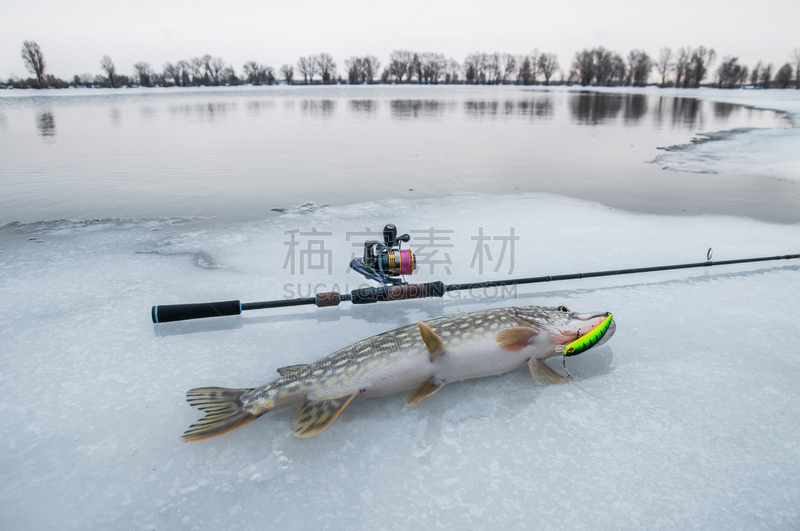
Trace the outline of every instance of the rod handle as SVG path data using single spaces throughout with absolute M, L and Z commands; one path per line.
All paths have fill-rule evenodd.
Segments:
M 151 316 L 153 323 L 161 323 L 203 318 L 225 316 L 237 315 L 241 314 L 242 308 L 240 301 L 236 300 L 229 301 L 191 304 L 163 305 L 153 306 L 151 312 Z

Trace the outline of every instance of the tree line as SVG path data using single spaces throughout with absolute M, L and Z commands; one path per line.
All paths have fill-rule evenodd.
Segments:
M 800 47 L 794 50 L 789 61 L 777 69 L 760 61 L 750 69 L 733 56 L 723 58 L 715 73 L 709 77 L 709 70 L 716 60 L 716 52 L 710 48 L 681 47 L 676 52 L 667 47 L 660 50 L 657 58 L 650 57 L 645 51 L 634 49 L 625 57 L 601 46 L 576 52 L 569 71 L 562 70 L 555 54 L 534 52 L 522 55 L 478 52 L 469 54 L 461 63 L 440 53 L 396 50 L 391 53 L 384 68 L 375 56 L 354 56 L 346 60 L 342 77 L 332 56 L 326 53 L 300 57 L 295 65 L 283 64 L 277 73 L 272 67 L 255 61 L 246 62 L 239 73 L 221 58 L 208 55 L 163 64 L 159 72 L 151 64 L 143 61 L 135 63 L 131 75 L 119 73 L 110 57 L 106 55 L 100 61 L 100 74 L 77 74 L 68 82 L 48 73 L 42 49 L 35 41 L 25 41 L 20 52 L 26 68 L 33 76 L 26 79 L 12 78 L 0 86 L 19 88 L 110 87 L 205 86 L 296 84 L 368 84 L 377 83 L 534 85 L 551 83 L 587 86 L 645 86 L 651 83 L 651 74 L 655 68 L 662 87 L 697 88 L 703 84 L 724 88 L 738 88 L 748 85 L 763 88 L 800 88 Z

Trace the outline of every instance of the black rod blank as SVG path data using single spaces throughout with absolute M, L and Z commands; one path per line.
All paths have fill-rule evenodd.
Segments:
M 692 263 L 569 274 L 445 285 L 440 281 L 421 284 L 360 288 L 344 294 L 333 292 L 320 293 L 313 297 L 244 303 L 237 300 L 220 302 L 172 305 L 161 305 L 152 307 L 151 316 L 153 324 L 211 317 L 239 315 L 243 311 L 315 304 L 317 307 L 335 306 L 344 301 L 359 304 L 387 301 L 434 297 L 442 297 L 446 292 L 494 287 L 621 275 L 693 268 L 782 260 L 799 259 L 800 254 L 784 255 Z

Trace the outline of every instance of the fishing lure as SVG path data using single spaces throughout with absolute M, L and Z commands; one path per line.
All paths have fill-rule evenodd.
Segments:
M 566 366 L 566 357 L 577 355 L 589 349 L 594 346 L 605 336 L 609 329 L 613 318 L 613 316 L 610 312 L 607 317 L 596 327 L 586 334 L 579 335 L 577 339 L 565 345 L 558 345 L 555 350 L 557 354 L 563 354 L 563 367 L 567 375 L 570 376 Z
M 605 335 L 609 329 L 614 315 L 610 314 L 596 327 L 584 335 L 580 335 L 577 339 L 566 345 L 560 345 L 556 347 L 556 353 L 565 355 L 564 357 L 577 355 L 587 350 L 597 344 Z

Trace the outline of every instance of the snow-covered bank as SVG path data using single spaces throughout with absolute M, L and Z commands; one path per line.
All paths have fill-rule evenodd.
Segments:
M 513 277 L 705 260 L 706 248 L 713 247 L 715 260 L 799 252 L 798 227 L 719 217 L 664 217 L 623 213 L 600 205 L 546 195 L 500 196 L 459 195 L 435 200 L 370 203 L 287 214 L 271 220 L 211 229 L 201 220 L 106 221 L 101 224 L 37 224 L 6 227 L 6 242 L 0 249 L 0 289 L 5 303 L 0 310 L 0 449 L 0 519 L 6 528 L 201 529 L 450 527 L 575 528 L 792 527 L 800 523 L 796 501 L 800 495 L 798 357 L 793 346 L 800 343 L 800 264 L 791 261 L 556 283 L 518 289 L 516 298 L 465 297 L 354 307 L 247 312 L 240 317 L 155 326 L 149 320 L 150 305 L 212 300 L 267 300 L 315 287 L 349 289 L 360 281 L 345 265 L 366 235 L 352 235 L 393 221 L 401 231 L 453 230 L 433 259 L 448 261 L 422 267 L 415 280 L 455 282 L 509 276 L 510 251 L 495 274 L 503 240 L 484 241 L 492 252 L 479 275 L 475 236 L 516 236 Z M 619 328 L 609 344 L 567 361 L 576 384 L 540 388 L 525 371 L 451 385 L 415 407 L 404 407 L 399 395 L 353 403 L 331 429 L 308 441 L 294 438 L 288 432 L 289 411 L 270 414 L 230 434 L 201 443 L 183 444 L 177 438 L 199 415 L 183 400 L 186 389 L 203 385 L 252 387 L 274 379 L 277 367 L 311 361 L 362 338 L 421 319 L 511 304 L 559 305 L 585 311 L 613 311 Z M 332 259 L 330 275 L 324 257 L 300 255 L 312 240 L 322 240 Z M 289 244 L 294 230 L 318 235 L 297 235 L 297 254 Z M 421 243 L 427 233 L 412 232 L 412 242 Z

